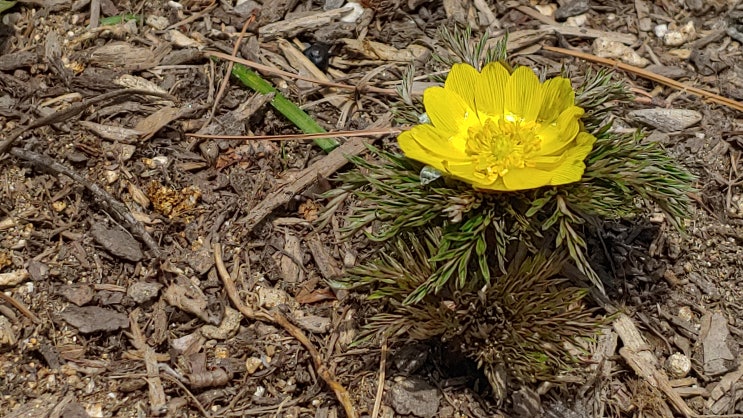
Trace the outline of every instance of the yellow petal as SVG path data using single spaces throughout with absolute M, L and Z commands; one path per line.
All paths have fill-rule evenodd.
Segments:
M 542 139 L 540 154 L 545 155 L 550 155 L 562 152 L 571 143 L 578 133 L 580 129 L 580 124 L 579 119 L 584 113 L 583 109 L 576 106 L 571 106 L 562 112 L 554 123 L 550 125 L 544 125 L 538 129 L 536 133 Z
M 529 162 L 533 164 L 533 167 L 542 170 L 550 170 L 554 169 L 564 162 L 566 158 L 564 155 L 558 155 L 554 156 L 541 156 L 533 158 Z
M 542 91 L 544 96 L 538 118 L 538 122 L 548 124 L 554 122 L 561 113 L 568 108 L 574 105 L 575 99 L 575 95 L 571 85 L 570 80 L 562 77 L 557 77 L 544 82 Z
M 576 139 L 576 143 L 580 146 L 586 145 L 592 148 L 597 139 L 596 138 L 595 136 L 587 132 L 581 132 L 577 135 Z
M 550 184 L 553 175 L 553 171 L 544 171 L 536 168 L 524 167 L 526 168 L 512 169 L 503 177 L 503 182 L 508 190 L 521 190 L 539 188 Z
M 504 100 L 503 93 L 510 77 L 508 70 L 502 64 L 495 62 L 487 64 L 483 69 L 481 77 L 475 87 L 475 103 L 477 111 L 490 115 L 503 115 Z
M 452 176 L 471 185 L 475 188 L 493 190 L 507 190 L 503 184 L 502 178 L 499 177 L 492 181 L 486 180 L 476 176 L 474 172 L 474 165 L 471 163 L 452 163 L 447 165 L 446 172 Z
M 551 172 L 552 176 L 551 185 L 559 185 L 572 183 L 580 181 L 581 178 L 585 170 L 585 165 L 582 160 L 580 161 L 572 161 L 561 166 L 557 169 Z
M 528 67 L 523 66 L 516 69 L 508 80 L 505 89 L 504 111 L 507 116 L 510 113 L 526 121 L 535 121 L 539 114 L 542 104 L 543 95 L 541 94 L 542 88 L 540 83 L 535 73 Z
M 505 185 L 502 178 L 500 177 L 491 183 L 483 183 L 473 182 L 472 184 L 473 188 L 478 189 L 493 191 L 507 191 L 509 190 Z
M 460 161 L 464 160 L 469 161 L 469 158 L 465 154 L 453 147 L 447 138 L 443 137 L 435 127 L 429 124 L 424 124 L 416 126 L 410 130 L 402 133 L 398 136 L 398 143 L 406 157 L 432 166 L 441 171 L 445 171 L 445 164 L 449 161 Z
M 465 118 L 474 112 L 465 102 L 463 98 L 456 93 L 441 87 L 432 87 L 425 90 L 423 100 L 427 115 L 437 130 L 440 130 L 443 135 L 450 136 L 457 133 Z
M 459 63 L 461 64 L 454 64 L 446 79 L 444 88 L 449 91 L 452 91 L 458 94 L 470 108 L 475 109 L 475 86 L 481 83 L 480 82 L 481 74 L 473 67 L 467 64 Z
M 555 185 L 566 184 L 579 181 L 583 174 L 586 167 L 584 161 L 591 151 L 596 138 L 592 135 L 586 132 L 581 132 L 578 136 L 577 142 L 581 144 L 567 150 L 564 155 L 565 162 L 553 171 L 554 176 L 551 184 Z

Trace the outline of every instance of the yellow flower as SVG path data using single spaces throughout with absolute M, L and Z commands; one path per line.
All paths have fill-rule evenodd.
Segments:
M 490 63 L 480 72 L 468 64 L 454 64 L 443 87 L 431 87 L 424 92 L 423 102 L 431 123 L 418 125 L 398 136 L 398 143 L 407 157 L 424 163 L 480 189 L 503 191 L 531 189 L 549 185 L 558 185 L 579 181 L 585 169 L 584 160 L 591 150 L 596 138 L 583 130 L 580 118 L 584 113 L 583 109 L 575 105 L 575 94 L 568 79 L 557 77 L 541 83 L 533 71 L 527 67 L 519 67 L 512 74 L 500 63 Z

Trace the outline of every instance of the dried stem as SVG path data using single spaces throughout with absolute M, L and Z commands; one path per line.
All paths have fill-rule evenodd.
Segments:
M 14 156 L 32 163 L 55 173 L 67 176 L 82 185 L 96 197 L 112 214 L 115 219 L 124 224 L 129 231 L 136 237 L 143 241 L 156 257 L 159 257 L 161 253 L 158 244 L 146 230 L 142 224 L 134 217 L 126 206 L 105 190 L 95 183 L 89 181 L 70 167 L 60 163 L 48 156 L 17 147 L 10 149 L 9 153 Z
M 276 324 L 283 328 L 306 348 L 312 358 L 316 371 L 335 393 L 336 397 L 343 407 L 348 418 L 357 418 L 349 393 L 335 378 L 332 373 L 324 364 L 319 352 L 301 330 L 289 321 L 284 315 L 277 311 L 267 312 L 263 310 L 256 311 L 242 302 L 235 285 L 223 262 L 221 245 L 217 243 L 212 246 L 217 270 L 230 300 L 233 304 L 246 318 Z

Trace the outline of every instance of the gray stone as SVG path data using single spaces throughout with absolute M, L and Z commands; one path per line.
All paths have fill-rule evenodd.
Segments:
M 664 132 L 680 131 L 692 126 L 701 121 L 702 117 L 702 113 L 688 109 L 641 109 L 629 112 L 628 115 L 636 121 L 649 125 Z
M 737 366 L 736 362 L 737 354 L 732 351 L 737 351 L 737 346 L 730 333 L 728 328 L 727 319 L 721 314 L 716 312 L 706 314 L 702 319 L 702 329 L 700 333 L 700 339 L 702 344 L 704 361 L 704 372 L 709 376 L 717 376 L 730 371 Z
M 436 388 L 421 379 L 408 377 L 409 378 L 402 378 L 393 384 L 389 392 L 389 400 L 392 407 L 398 414 L 403 415 L 411 414 L 421 418 L 433 418 L 437 414 L 441 396 Z
M 157 297 L 158 293 L 163 287 L 162 283 L 152 282 L 135 282 L 127 288 L 127 295 L 138 304 L 141 304 L 149 301 Z
M 579 15 L 586 12 L 590 9 L 590 2 L 587 0 L 573 0 L 566 3 L 566 4 L 560 7 L 555 11 L 554 16 L 556 20 L 561 21 L 573 16 Z

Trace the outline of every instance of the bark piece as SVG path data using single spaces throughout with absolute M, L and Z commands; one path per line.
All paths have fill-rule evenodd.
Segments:
M 61 313 L 61 317 L 70 325 L 78 329 L 81 333 L 85 334 L 97 332 L 115 331 L 119 329 L 129 327 L 129 319 L 125 314 L 109 309 L 93 306 L 80 307 L 74 306 L 70 306 Z
M 107 251 L 116 256 L 134 262 L 141 261 L 144 257 L 139 243 L 127 233 L 120 229 L 111 229 L 100 223 L 96 223 L 91 228 L 91 234 L 96 242 L 106 249 Z

